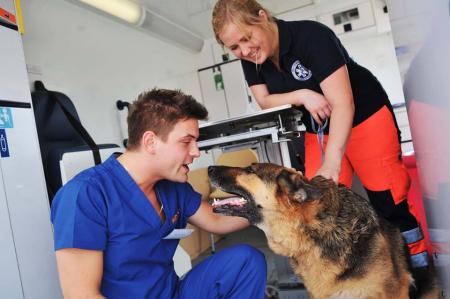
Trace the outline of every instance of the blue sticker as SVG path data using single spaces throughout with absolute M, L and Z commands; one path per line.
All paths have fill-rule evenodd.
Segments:
M 1 157 L 9 157 L 9 151 L 7 139 L 6 132 L 4 129 L 0 129 L 0 149 Z
M 0 107 L 0 128 L 13 128 L 13 120 L 12 115 L 11 108 L 4 107 Z

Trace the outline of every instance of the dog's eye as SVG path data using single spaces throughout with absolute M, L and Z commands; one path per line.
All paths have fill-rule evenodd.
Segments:
M 251 168 L 253 167 L 248 166 L 250 167 L 246 167 L 245 170 L 246 172 L 250 174 L 254 174 L 256 172 Z

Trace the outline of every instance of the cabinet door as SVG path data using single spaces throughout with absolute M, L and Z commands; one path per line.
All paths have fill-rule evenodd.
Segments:
M 12 28 L 0 26 L 0 105 L 8 108 L 8 126 L 2 129 L 1 147 L 3 154 L 0 160 L 1 185 L 0 194 L 0 257 L 1 264 L 0 271 L 0 298 L 62 298 L 57 273 L 55 256 L 53 248 L 53 241 L 49 207 L 34 115 L 31 106 L 31 98 L 28 82 L 21 38 L 18 32 Z M 0 7 L 4 7 L 1 3 L 13 3 L 13 1 L 0 0 Z M 18 278 L 19 293 L 16 291 Z
M 240 60 L 235 61 L 221 65 L 223 79 L 224 83 L 226 100 L 228 104 L 229 114 L 230 117 L 234 117 L 244 115 L 250 113 L 249 108 L 250 106 L 246 83 Z
M 209 68 L 198 72 L 202 94 L 204 104 L 207 109 L 209 113 L 209 121 L 216 121 L 226 119 L 229 117 L 228 109 L 227 104 L 225 98 L 225 94 L 223 86 L 218 86 L 215 80 L 215 76 L 220 75 L 220 69 L 216 68 Z
M 12 235 L 9 211 L 6 199 L 3 180 L 3 175 L 0 167 L 0 236 L 1 240 L 0 253 L 0 298 L 23 298 L 23 294 L 21 285 L 16 253 Z
M 29 89 L 23 87 L 28 87 L 28 80 L 21 39 L 17 31 L 10 29 L 6 27 L 0 26 L 0 66 L 1 64 L 0 71 L 1 84 L 0 93 L 0 100 L 6 100 L 22 102 L 28 102 L 29 94 Z

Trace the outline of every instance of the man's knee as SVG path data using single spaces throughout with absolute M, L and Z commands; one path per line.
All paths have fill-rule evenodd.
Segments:
M 263 253 L 257 249 L 249 245 L 243 244 L 239 244 L 241 245 L 236 245 L 227 249 L 229 250 L 228 254 L 231 254 L 237 261 L 241 263 L 245 266 L 249 266 L 257 270 L 266 272 L 266 262 L 265 257 Z

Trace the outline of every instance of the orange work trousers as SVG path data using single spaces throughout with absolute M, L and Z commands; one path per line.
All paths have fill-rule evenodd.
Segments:
M 353 173 L 355 172 L 365 188 L 372 204 L 379 215 L 385 218 L 398 227 L 404 236 L 409 248 L 412 259 L 413 266 L 423 266 L 427 264 L 426 244 L 417 222 L 406 200 L 410 184 L 410 179 L 408 172 L 401 159 L 401 148 L 394 118 L 390 110 L 385 106 L 370 117 L 352 129 L 342 161 L 339 182 L 350 188 L 352 183 Z M 312 178 L 320 167 L 322 162 L 322 153 L 316 134 L 306 133 L 305 138 L 305 174 L 308 178 Z M 324 135 L 324 150 L 326 147 L 328 136 Z

